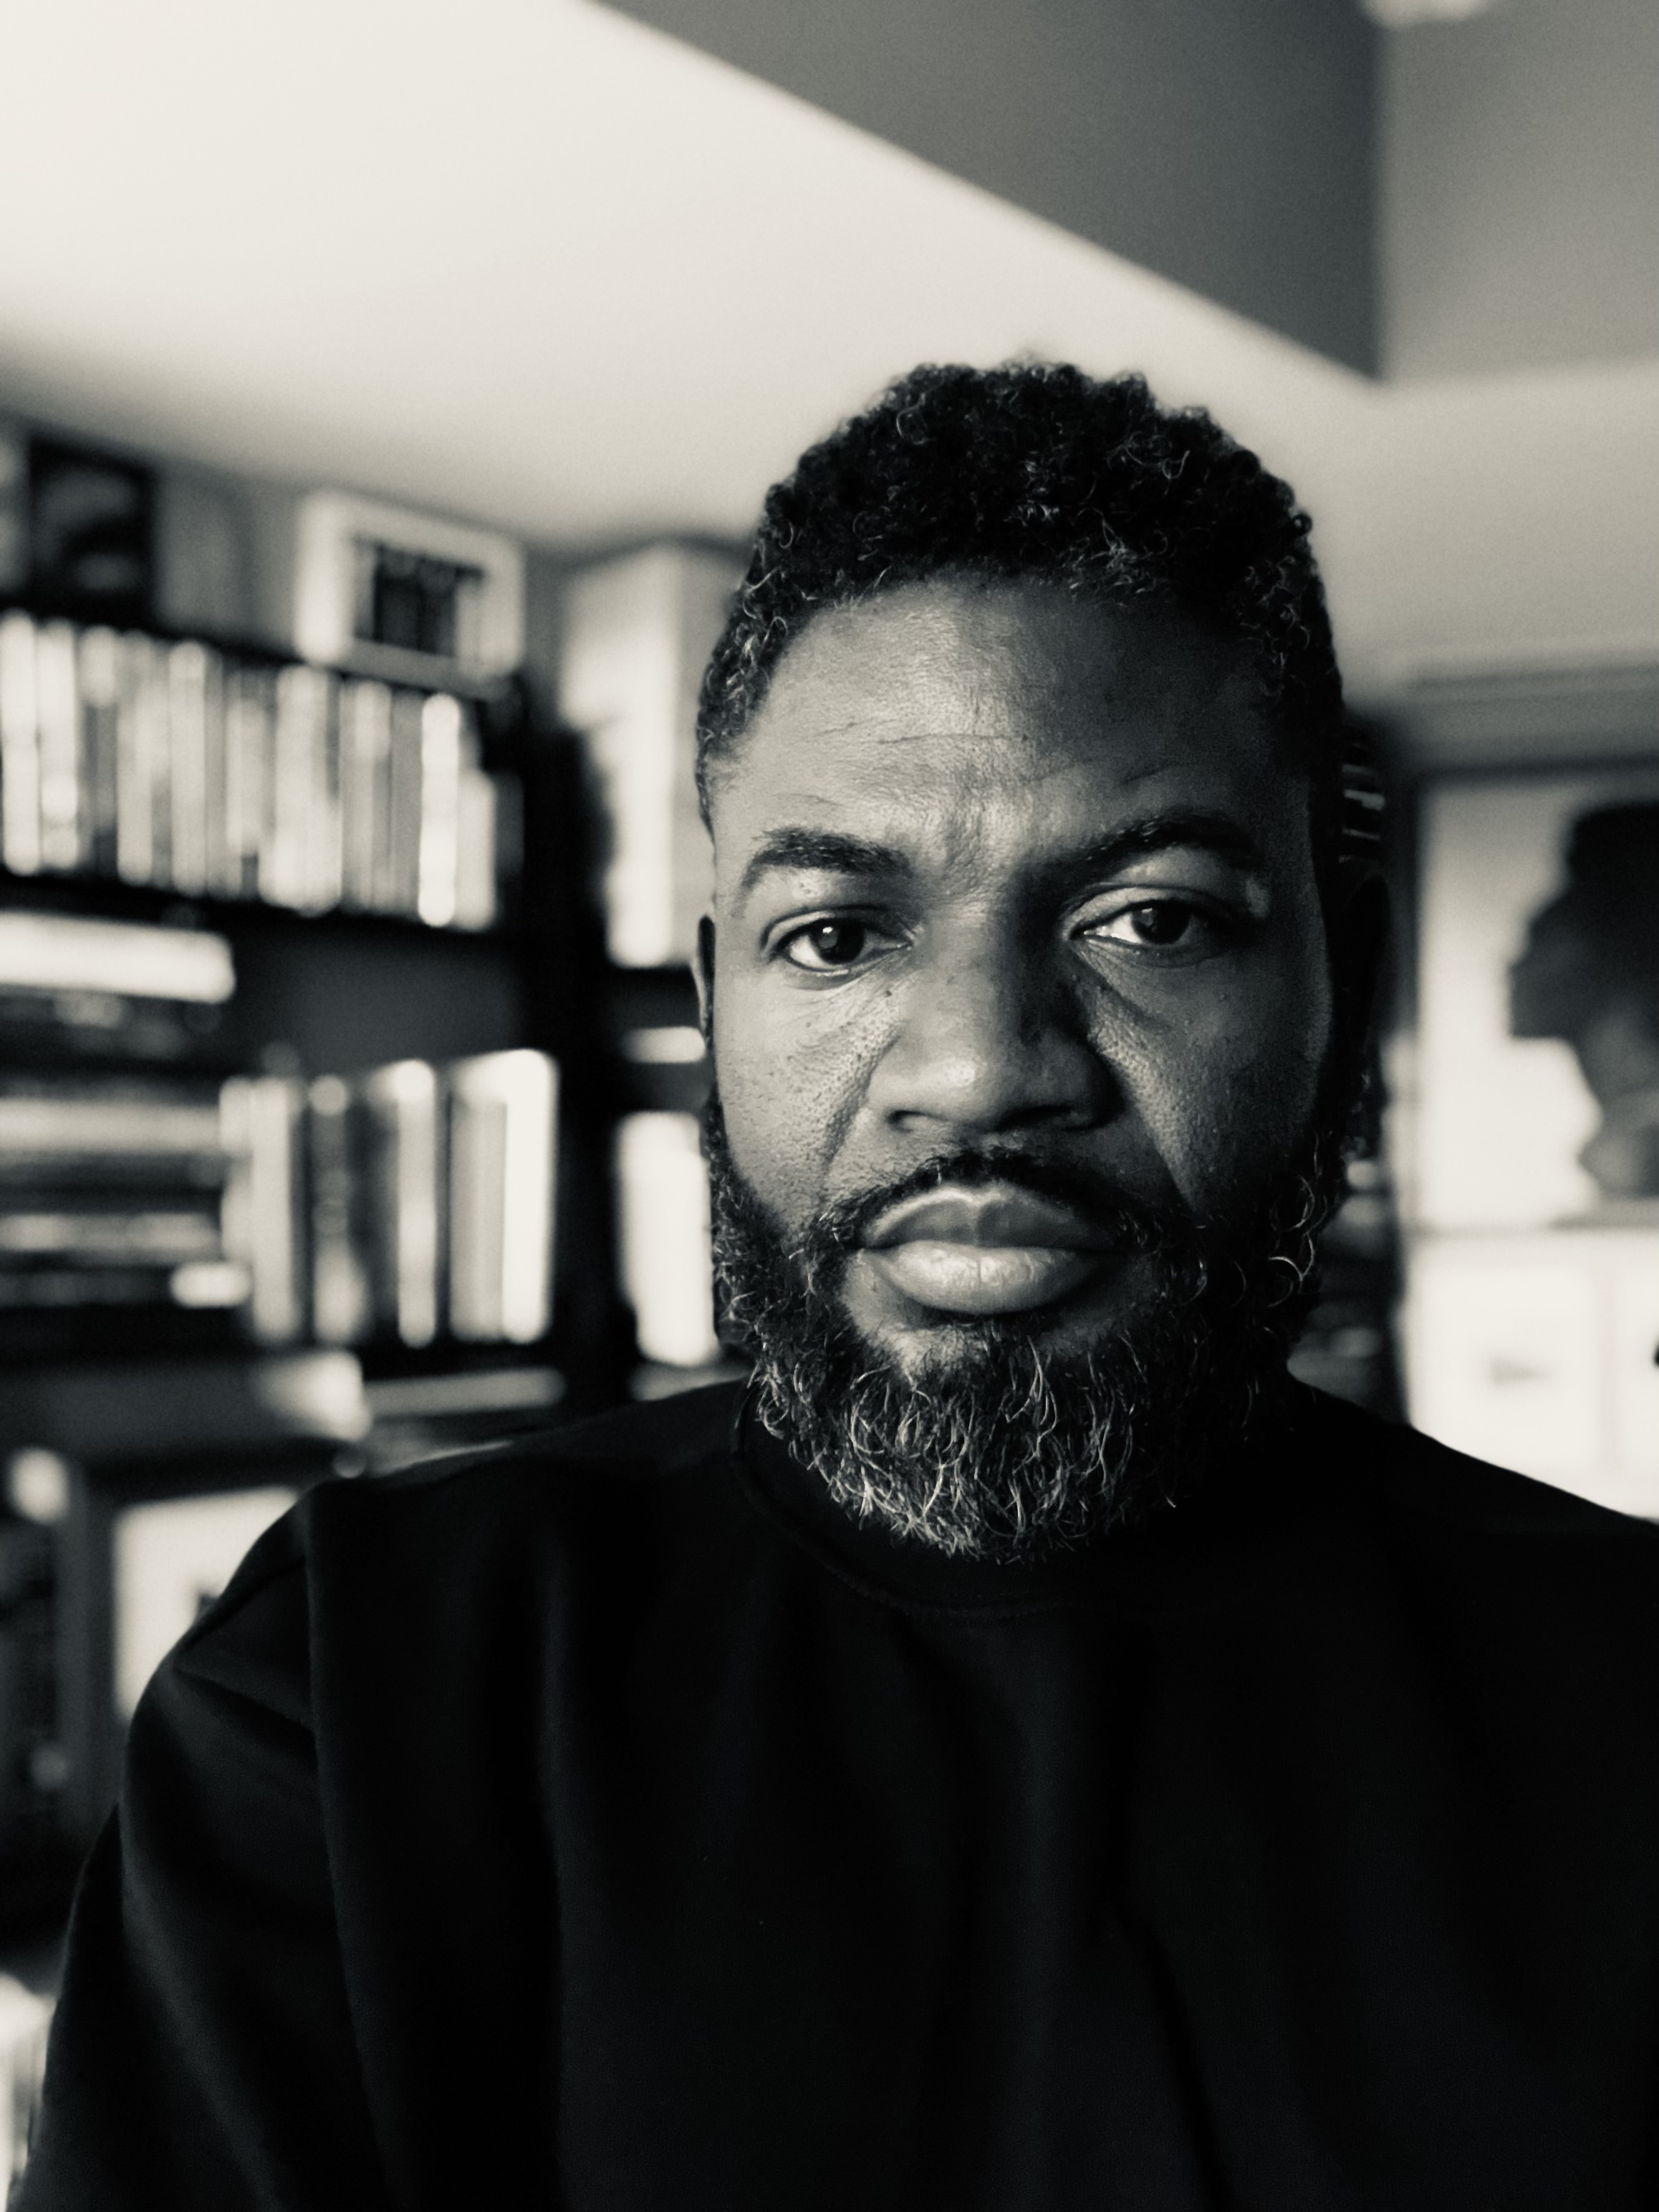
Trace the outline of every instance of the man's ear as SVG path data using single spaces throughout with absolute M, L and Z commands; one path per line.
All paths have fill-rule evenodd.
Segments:
M 1389 929 L 1389 896 L 1382 869 L 1370 859 L 1346 859 L 1339 862 L 1331 928 L 1332 974 L 1336 994 L 1339 1022 L 1349 1036 L 1356 1041 L 1366 1034 L 1374 1018 Z
M 715 939 L 715 927 L 712 916 L 705 914 L 698 921 L 693 968 L 693 976 L 697 995 L 700 1027 L 706 1048 L 712 1050 Z

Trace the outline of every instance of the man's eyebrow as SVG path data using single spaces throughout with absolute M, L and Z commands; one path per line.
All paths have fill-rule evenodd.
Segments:
M 1262 869 L 1267 859 L 1260 844 L 1236 818 L 1224 813 L 1199 808 L 1160 812 L 1131 823 L 1097 842 L 1079 856 L 1079 864 L 1092 873 L 1109 869 L 1133 859 L 1176 848 L 1197 848 L 1246 867 Z
M 910 864 L 896 848 L 845 833 L 787 826 L 771 834 L 761 843 L 745 866 L 736 889 L 738 899 L 747 896 L 763 873 L 777 869 L 876 876 L 910 873 Z
M 1246 867 L 1262 868 L 1266 860 L 1258 843 L 1233 817 L 1202 808 L 1164 811 L 1133 822 L 1064 862 L 1066 873 L 1097 873 L 1138 857 L 1180 848 L 1199 848 Z M 737 887 L 738 899 L 745 897 L 765 872 L 782 869 L 851 875 L 895 877 L 913 873 L 912 864 L 898 848 L 847 833 L 792 826 L 772 832 L 758 847 L 744 868 Z

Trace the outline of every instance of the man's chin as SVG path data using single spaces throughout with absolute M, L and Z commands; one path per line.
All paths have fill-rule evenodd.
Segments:
M 848 1513 L 948 1553 L 1005 1561 L 1084 1542 L 1181 1494 L 1233 1451 L 1284 1374 L 1284 1358 L 1311 1279 L 1316 1236 L 1340 1184 L 1311 1151 L 1309 1173 L 1287 1171 L 1281 1188 L 1231 1231 L 1133 1200 L 1097 1208 L 1106 1264 L 1053 1301 L 956 1311 L 912 1294 L 939 1277 L 875 1264 L 863 1241 L 867 1224 L 908 1194 L 880 1193 L 880 1206 L 832 1212 L 792 1236 L 775 1224 L 732 1162 L 716 1099 L 708 1118 L 717 1287 L 726 1333 L 752 1352 L 758 1416 Z M 959 1279 L 948 1254 L 939 1270 L 947 1285 Z M 988 1302 L 951 1291 L 956 1307 Z

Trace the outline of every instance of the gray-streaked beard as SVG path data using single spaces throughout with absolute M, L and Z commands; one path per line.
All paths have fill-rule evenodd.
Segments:
M 705 1133 L 713 1196 L 716 1291 L 725 1334 L 752 1356 L 758 1418 L 850 1515 L 951 1555 L 1007 1561 L 1075 1546 L 1179 1495 L 1242 1443 L 1255 1415 L 1283 1384 L 1285 1358 L 1311 1302 L 1318 1235 L 1342 1195 L 1343 1173 L 1337 1144 L 1310 1133 L 1304 1157 L 1239 1220 L 1201 1223 L 1184 1210 L 1152 1206 L 1007 1147 L 941 1158 L 899 1183 L 826 1209 L 797 1238 L 786 1239 L 732 1162 L 717 1097 L 708 1108 Z M 994 1177 L 1082 1204 L 1116 1245 L 1150 1261 L 1155 1285 L 1132 1317 L 1085 1352 L 1056 1352 L 1041 1343 L 1042 1313 L 941 1326 L 938 1350 L 903 1366 L 857 1334 L 842 1295 L 845 1267 L 866 1222 L 913 1190 Z

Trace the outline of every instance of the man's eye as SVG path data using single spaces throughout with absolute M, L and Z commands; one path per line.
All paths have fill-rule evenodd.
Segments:
M 1163 947 L 1179 944 L 1191 931 L 1196 919 L 1194 908 L 1175 901 L 1160 901 L 1139 903 L 1126 908 L 1100 927 L 1100 933 L 1119 939 Z
M 812 923 L 790 934 L 781 947 L 785 957 L 796 966 L 821 974 L 855 966 L 869 950 L 874 933 L 866 923 L 854 920 L 827 920 Z
M 1084 934 L 1090 938 L 1147 950 L 1194 952 L 1211 948 L 1220 933 L 1215 921 L 1193 904 L 1175 898 L 1137 902 L 1090 926 Z

